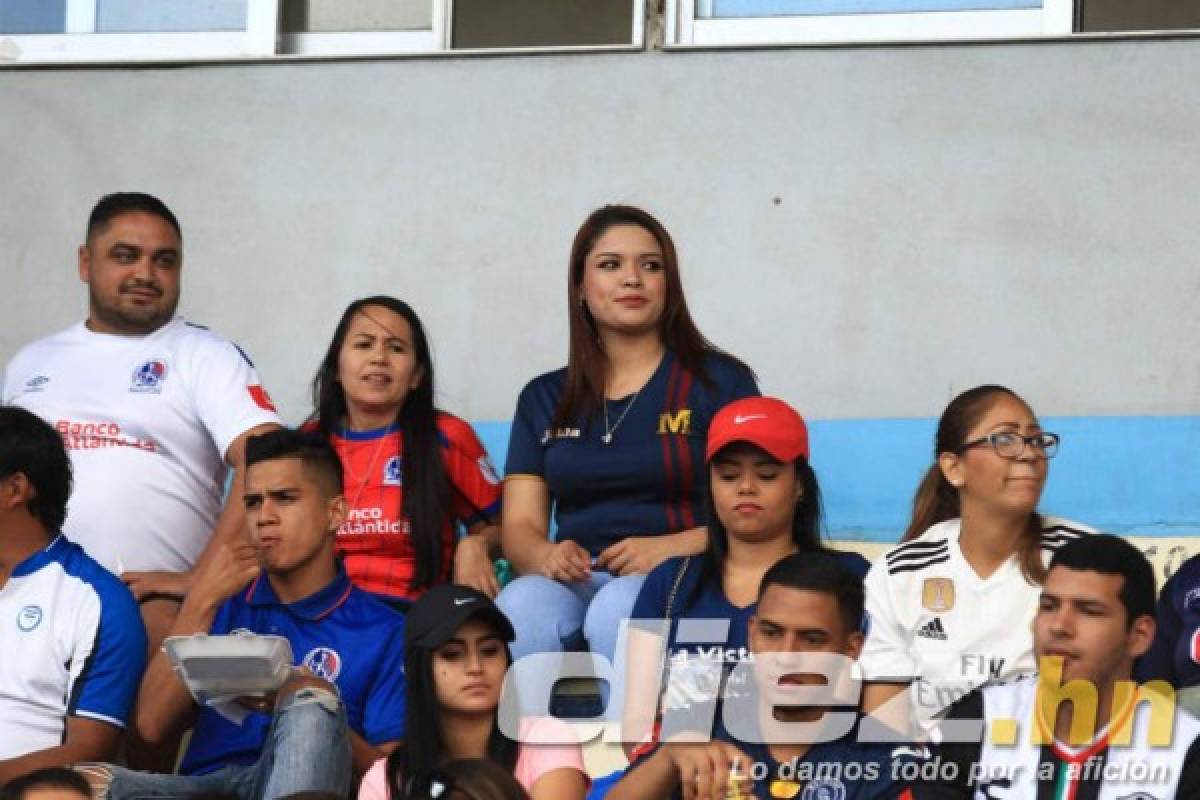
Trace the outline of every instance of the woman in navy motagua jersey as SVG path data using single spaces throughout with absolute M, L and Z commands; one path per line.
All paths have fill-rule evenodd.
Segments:
M 637 208 L 613 205 L 592 212 L 577 233 L 570 254 L 568 290 L 570 341 L 567 367 L 536 377 L 520 393 L 508 451 L 502 510 L 503 551 L 520 576 L 501 592 L 497 602 L 516 626 L 515 656 L 572 649 L 586 642 L 594 652 L 613 658 L 620 621 L 628 617 L 646 573 L 667 559 L 704 551 L 704 447 L 708 424 L 717 410 L 734 399 L 758 394 L 754 376 L 744 364 L 714 347 L 695 327 L 684 298 L 675 249 L 669 234 L 653 216 Z M 552 508 L 558 535 L 549 538 Z

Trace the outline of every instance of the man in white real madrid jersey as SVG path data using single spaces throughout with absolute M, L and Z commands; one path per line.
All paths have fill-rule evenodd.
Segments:
M 939 730 L 945 740 L 936 753 L 944 765 L 941 776 L 954 772 L 957 777 L 917 791 L 917 797 L 999 800 L 1191 800 L 1200 797 L 1200 721 L 1173 703 L 1173 691 L 1163 681 L 1139 687 L 1132 681 L 1134 660 L 1147 651 L 1154 636 L 1155 585 L 1151 565 L 1137 549 L 1117 536 L 1097 535 L 1065 545 L 1053 556 L 1034 622 L 1034 646 L 1042 670 L 1039 675 L 977 690 L 954 705 Z M 951 728 L 983 719 L 982 741 Z
M 227 466 L 239 471 L 246 436 L 278 426 L 278 418 L 252 364 L 233 343 L 176 316 L 183 259 L 180 225 L 171 211 L 159 199 L 140 193 L 117 193 L 102 198 L 89 215 L 85 242 L 78 250 L 78 273 L 90 292 L 87 320 L 23 348 L 6 367 L 1 401 L 31 409 L 60 432 L 70 453 L 76 481 L 63 531 L 110 571 L 121 574 L 141 603 L 152 647 L 156 647 L 178 608 L 173 599 L 187 591 L 191 570 L 210 541 L 243 535 L 242 514 L 237 502 L 220 509 Z M 236 474 L 232 497 L 240 496 L 240 474 Z
M 125 586 L 60 533 L 71 482 L 69 461 L 59 436 L 43 421 L 24 409 L 0 406 L 0 785 L 33 770 L 114 756 L 145 665 L 146 639 L 135 601 Z

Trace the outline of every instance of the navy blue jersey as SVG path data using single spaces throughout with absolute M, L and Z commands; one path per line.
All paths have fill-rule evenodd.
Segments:
M 853 733 L 842 740 L 813 744 L 803 757 L 782 763 L 775 760 L 767 745 L 739 742 L 724 734 L 718 737 L 741 748 L 752 760 L 753 789 L 755 797 L 763 800 L 791 796 L 808 800 L 893 800 L 910 797 L 906 789 L 908 781 L 902 779 L 906 763 L 922 763 L 928 755 L 921 747 L 860 743 L 856 742 Z M 793 795 L 787 789 L 796 786 L 802 787 Z
M 807 800 L 898 800 L 911 797 L 904 775 L 928 759 L 928 753 L 923 747 L 857 743 L 855 730 L 840 740 L 813 744 L 803 756 L 781 763 L 774 758 L 767 745 L 738 741 L 722 729 L 713 738 L 733 744 L 750 757 L 751 763 L 738 765 L 742 773 L 751 778 L 753 795 L 764 800 L 783 797 Z M 633 770 L 654 752 L 652 751 L 635 763 Z M 673 798 L 682 798 L 681 792 L 676 788 Z
M 702 525 L 706 476 L 704 452 L 709 423 L 719 409 L 733 400 L 760 394 L 751 374 L 727 358 L 710 353 L 704 362 L 711 382 L 710 386 L 683 368 L 669 351 L 640 393 L 606 403 L 611 444 L 601 441 L 606 432 L 603 417 L 577 420 L 570 426 L 551 431 L 551 423 L 564 386 L 566 368 L 537 377 L 520 394 L 511 433 L 505 474 L 535 476 L 546 481 L 552 499 L 559 540 L 574 540 L 594 555 L 626 537 L 673 533 Z
M 744 607 L 734 606 L 726 597 L 720 583 L 713 581 L 700 582 L 703 571 L 703 556 L 668 559 L 649 573 L 635 603 L 632 619 L 658 621 L 658 626 L 653 622 L 643 622 L 641 628 L 660 633 L 665 627 L 660 623 L 668 614 L 668 599 L 684 561 L 690 562 L 681 579 L 669 612 L 672 622 L 668 635 L 668 653 L 675 656 L 684 651 L 695 654 L 714 653 L 713 646 L 719 646 L 727 652 L 723 660 L 741 660 L 747 652 L 748 623 L 756 609 L 756 602 Z M 679 632 L 679 621 L 685 619 L 728 619 L 730 623 L 727 635 L 722 641 L 706 643 L 688 642 L 681 645 L 676 642 Z M 864 557 L 854 552 L 827 551 L 832 553 L 842 566 L 861 578 L 865 576 L 870 565 Z
M 749 660 L 748 624 L 757 607 L 756 602 L 741 608 L 730 602 L 718 581 L 703 580 L 703 557 L 671 558 L 649 573 L 635 603 L 632 615 L 639 629 L 667 637 L 667 672 L 661 704 L 663 739 L 682 731 L 713 731 L 722 713 L 720 699 L 747 694 L 749 673 L 735 670 L 739 664 Z M 861 577 L 869 568 L 868 562 L 859 554 L 836 552 L 838 562 Z
M 403 739 L 405 727 L 404 616 L 352 584 L 340 568 L 337 578 L 327 587 L 300 601 L 285 605 L 277 598 L 267 578 L 262 576 L 221 605 L 210 631 L 215 635 L 241 631 L 282 636 L 289 640 L 297 666 L 307 667 L 313 674 L 335 684 L 344 703 L 349 728 L 374 745 Z M 254 711 L 239 727 L 208 707 L 202 709 L 194 726 L 192 739 L 181 767 L 182 774 L 206 774 L 227 765 L 251 765 L 259 759 L 271 722 L 271 715 Z
M 1165 680 L 1177 688 L 1200 686 L 1200 554 L 1190 558 L 1162 587 L 1157 607 L 1157 634 L 1151 648 L 1138 664 L 1138 678 L 1142 681 L 1157 679 Z

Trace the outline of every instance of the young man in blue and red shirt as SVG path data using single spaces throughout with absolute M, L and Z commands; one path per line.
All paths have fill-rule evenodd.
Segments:
M 300 669 L 272 698 L 241 701 L 252 713 L 238 726 L 211 708 L 198 709 L 164 653 L 154 657 L 139 694 L 137 727 L 147 741 L 160 741 L 193 719 L 193 735 L 178 776 L 156 775 L 109 767 L 108 798 L 184 797 L 197 792 L 222 791 L 249 800 L 306 791 L 349 792 L 352 778 L 394 749 L 404 734 L 403 616 L 352 584 L 335 558 L 334 533 L 346 515 L 340 461 L 327 442 L 314 434 L 278 430 L 248 440 L 244 503 L 251 535 L 248 543 L 225 546 L 202 567 L 171 634 L 246 632 L 287 637 Z

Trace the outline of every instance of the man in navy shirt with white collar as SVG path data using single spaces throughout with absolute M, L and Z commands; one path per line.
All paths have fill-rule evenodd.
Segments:
M 154 657 L 140 690 L 136 725 L 147 741 L 159 741 L 194 719 L 193 734 L 178 777 L 110 768 L 109 798 L 184 797 L 199 792 L 223 791 L 247 800 L 306 791 L 349 793 L 352 778 L 394 749 L 404 733 L 403 616 L 368 594 L 352 586 L 336 558 L 333 536 L 346 514 L 340 461 L 327 443 L 316 435 L 280 430 L 247 440 L 244 502 L 252 543 L 227 546 L 203 565 L 171 634 L 251 632 L 287 637 L 300 669 L 272 698 L 243 701 L 252 711 L 240 726 L 211 708 L 198 709 L 163 652 Z
M 863 580 L 833 554 L 810 552 L 787 555 L 768 570 L 760 585 L 756 613 L 750 620 L 748 641 L 753 660 L 739 667 L 750 671 L 755 689 L 732 709 L 733 697 L 725 694 L 720 725 L 710 741 L 682 740 L 663 742 L 649 755 L 637 761 L 608 795 L 609 800 L 721 800 L 725 798 L 778 798 L 860 800 L 906 800 L 912 796 L 900 776 L 909 762 L 918 767 L 929 754 L 922 747 L 897 747 L 856 741 L 856 707 L 836 709 L 804 704 L 808 701 L 793 694 L 822 684 L 814 668 L 824 667 L 828 673 L 834 665 L 804 659 L 809 655 L 840 656 L 837 666 L 844 668 L 862 651 Z M 852 714 L 846 735 L 835 738 L 830 729 L 839 726 L 830 713 Z M 808 725 L 816 735 L 790 737 L 791 725 Z M 735 771 L 740 779 L 730 780 Z

